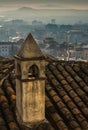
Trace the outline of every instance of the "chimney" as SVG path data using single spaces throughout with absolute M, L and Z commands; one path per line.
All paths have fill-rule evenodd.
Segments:
M 41 51 L 39 48 L 39 47 L 34 39 L 31 34 L 29 34 L 23 44 L 19 52 L 15 57 L 15 63 L 16 77 L 17 75 L 16 82 L 16 103 L 17 113 L 17 117 L 20 123 L 25 125 L 26 126 L 30 125 L 31 124 L 35 124 L 39 122 L 42 122 L 45 118 L 45 68 L 46 62 L 44 56 L 43 56 Z

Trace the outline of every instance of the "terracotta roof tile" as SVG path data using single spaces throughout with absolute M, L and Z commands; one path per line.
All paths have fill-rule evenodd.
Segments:
M 52 87 L 49 85 L 47 87 L 46 85 L 46 90 L 49 96 L 50 96 L 53 103 L 54 104 L 55 104 L 57 111 L 61 113 L 61 117 L 62 115 L 65 119 L 64 120 L 69 123 L 70 128 L 71 127 L 70 122 L 68 121 L 73 120 L 75 120 L 75 118 L 73 118 L 71 113 L 68 109 L 66 105 L 65 105 L 63 101 L 57 93 L 52 89 L 52 91 L 54 94 L 54 95 L 53 97 L 51 91 L 48 92 L 48 88 Z M 74 127 L 79 127 L 80 129 L 80 127 L 75 121 L 76 126 L 72 126 L 73 127 L 76 128 Z M 58 100 L 54 100 L 56 99 L 56 95 Z M 70 118 L 68 118 L 68 116 L 69 114 Z M 54 97 L 55 97 L 55 98 L 54 99 Z M 58 102 L 57 103 L 57 101 L 58 101 Z M 71 117 L 72 117 L 72 118 L 71 119 Z
M 48 123 L 40 124 L 33 129 L 38 130 L 84 130 L 88 130 L 88 63 L 82 62 L 78 62 L 54 61 L 50 60 L 53 61 L 49 63 L 46 67 L 46 103 L 45 101 L 46 108 L 45 106 L 46 114 L 46 118 L 48 121 Z M 20 126 L 19 127 L 16 117 L 16 101 L 15 78 L 15 74 L 13 69 L 14 67 L 14 63 L 13 59 L 9 60 L 10 59 L 3 59 L 3 57 L 0 63 L 0 128 L 3 130 L 9 130 L 7 129 L 14 130 L 24 130 L 26 129 Z
M 13 112 L 12 112 L 10 108 L 9 103 L 2 89 L 0 88 L 2 92 L 1 94 L 0 92 L 0 103 L 1 109 L 4 119 L 6 122 L 7 128 L 11 129 L 12 130 L 16 130 L 14 129 L 18 130 L 19 130 L 19 129 L 14 118 Z
M 50 120 L 52 124 L 55 129 L 68 130 L 68 128 L 67 127 L 63 121 L 63 120 L 57 113 L 57 112 L 55 108 L 47 96 L 46 97 L 46 116 L 49 120 L 49 122 Z M 50 114 L 50 117 L 48 117 L 48 114 Z

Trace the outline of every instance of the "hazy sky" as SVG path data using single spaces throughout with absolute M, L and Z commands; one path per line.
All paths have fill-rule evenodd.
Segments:
M 51 8 L 66 9 L 88 9 L 88 0 L 0 0 L 0 7 L 2 8 L 6 8 L 10 7 L 9 9 L 12 7 L 10 6 L 14 7 L 17 7 L 26 6 L 34 8 Z

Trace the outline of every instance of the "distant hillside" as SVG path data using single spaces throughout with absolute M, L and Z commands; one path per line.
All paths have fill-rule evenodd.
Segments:
M 29 7 L 22 7 L 17 10 L 19 11 L 26 11 L 33 10 L 33 8 Z
M 77 21 L 82 21 L 83 23 L 87 23 L 88 21 L 88 10 L 82 10 L 66 9 L 35 9 L 28 7 L 23 7 L 21 8 L 20 8 L 14 11 L 8 11 L 1 14 L 2 15 L 4 15 L 6 19 L 7 18 L 18 19 L 22 19 L 26 21 L 31 22 L 34 20 L 37 20 L 45 22 L 50 22 L 51 19 L 56 19 L 57 23 L 62 24 L 73 24 L 79 22 Z

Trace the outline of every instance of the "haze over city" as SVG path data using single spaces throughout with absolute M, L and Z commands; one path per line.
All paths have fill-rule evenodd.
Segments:
M 15 54 L 16 54 L 22 42 L 23 41 L 19 39 L 25 39 L 25 38 L 28 33 L 32 33 L 39 44 L 43 52 L 48 54 L 53 55 L 56 57 L 59 57 L 59 59 L 72 59 L 77 60 L 81 59 L 83 60 L 88 59 L 88 50 L 87 52 L 88 44 L 88 0 L 53 0 L 4 0 L 0 0 L 0 34 L 1 48 L 0 55 L 4 56 L 5 57 L 10 57 Z M 6 49 L 2 49 L 4 44 L 7 44 L 3 47 Z M 11 45 L 11 48 L 8 47 L 8 45 Z M 80 54 L 79 52 L 80 49 Z
M 51 8 L 56 9 L 56 8 L 61 9 L 85 9 L 83 10 L 88 9 L 88 0 L 53 0 L 55 1 L 51 0 L 0 0 L 0 6 L 5 8 L 6 7 L 15 7 L 24 6 L 22 5 L 26 6 L 39 9 L 39 8 L 43 9 L 42 8 L 44 9 L 49 8 L 47 9 Z
M 21 19 L 25 20 L 29 22 L 32 22 L 32 20 L 41 20 L 46 23 L 50 21 L 50 19 L 54 18 L 58 24 L 73 24 L 78 22 L 81 21 L 84 23 L 87 23 L 88 19 L 88 1 L 86 0 L 54 0 L 55 1 L 51 0 L 0 0 L 0 16 L 1 20 L 3 17 L 5 20 L 12 19 Z

